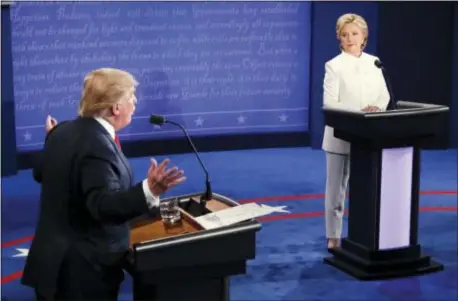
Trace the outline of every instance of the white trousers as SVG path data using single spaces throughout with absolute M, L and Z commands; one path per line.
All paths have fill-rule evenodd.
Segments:
M 344 205 L 350 173 L 350 155 L 330 153 L 326 152 L 326 180 L 325 203 L 326 236 L 328 238 L 341 238 L 342 230 L 342 224 L 344 209 Z

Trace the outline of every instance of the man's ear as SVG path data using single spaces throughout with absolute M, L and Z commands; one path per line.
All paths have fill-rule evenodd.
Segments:
M 120 113 L 120 109 L 119 104 L 114 104 L 111 109 L 113 117 L 114 116 L 118 116 Z

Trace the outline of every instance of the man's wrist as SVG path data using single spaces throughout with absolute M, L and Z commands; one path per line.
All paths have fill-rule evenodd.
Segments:
M 154 194 L 151 190 L 149 186 L 148 181 L 147 179 L 144 179 L 142 183 L 143 193 L 144 191 L 145 197 L 149 207 L 151 208 L 159 205 L 160 197 Z

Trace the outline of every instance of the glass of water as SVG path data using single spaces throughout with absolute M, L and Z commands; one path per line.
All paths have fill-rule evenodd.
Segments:
M 178 206 L 179 202 L 178 198 L 173 198 L 173 199 L 161 201 L 159 205 L 160 213 L 162 220 L 165 225 L 176 225 L 181 223 L 181 213 Z

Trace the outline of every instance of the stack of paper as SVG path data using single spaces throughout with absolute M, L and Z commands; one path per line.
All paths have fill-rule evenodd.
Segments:
M 210 213 L 203 216 L 197 217 L 196 220 L 199 224 L 206 229 L 212 229 L 233 224 L 262 216 L 267 215 L 274 212 L 290 212 L 284 209 L 286 206 L 273 207 L 261 204 L 261 205 L 254 203 L 248 203 L 242 205 L 233 207 L 226 209 Z

